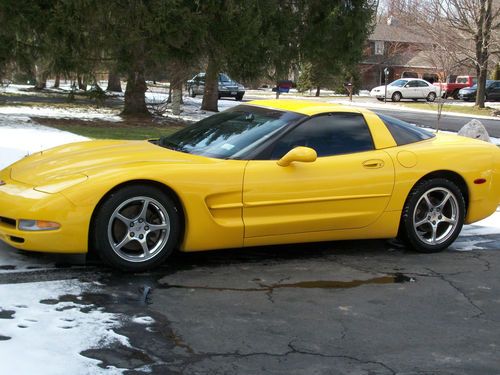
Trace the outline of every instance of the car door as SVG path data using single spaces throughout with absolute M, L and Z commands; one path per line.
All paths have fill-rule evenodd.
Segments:
M 253 160 L 248 162 L 245 172 L 243 190 L 243 215 L 246 238 L 332 230 L 360 228 L 371 224 L 381 215 L 388 203 L 392 192 L 394 181 L 394 169 L 392 160 L 385 151 L 375 149 L 371 135 L 363 116 L 355 113 L 335 113 L 329 115 L 314 117 L 300 125 L 285 135 L 271 147 L 268 160 Z M 306 146 L 316 150 L 318 157 L 316 161 L 309 163 L 294 162 L 285 167 L 279 166 L 276 161 L 295 146 Z
M 432 91 L 433 91 L 434 86 L 424 81 L 416 81 L 417 85 L 418 97 L 421 98 L 427 98 L 428 94 Z
M 417 84 L 419 83 L 416 81 L 411 80 L 405 85 L 403 93 L 403 97 L 406 98 L 416 98 L 420 97 L 420 93 L 419 95 L 418 90 Z
M 496 101 L 500 100 L 500 82 L 493 82 L 487 90 L 487 96 L 488 100 L 492 101 Z

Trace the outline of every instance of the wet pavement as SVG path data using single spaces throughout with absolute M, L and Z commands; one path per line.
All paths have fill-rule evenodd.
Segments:
M 85 266 L 82 257 L 20 254 L 31 264 L 40 264 L 40 268 L 23 268 L 20 261 L 0 274 L 0 284 L 9 284 L 69 279 L 94 285 L 78 295 L 70 293 L 39 300 L 40 304 L 62 311 L 67 307 L 85 313 L 100 310 L 120 317 L 120 324 L 112 329 L 129 340 L 83 350 L 78 354 L 95 360 L 100 369 L 117 368 L 129 374 L 500 374 L 500 233 L 481 236 L 460 238 L 458 242 L 476 241 L 473 251 L 457 251 L 453 248 L 442 253 L 426 255 L 414 253 L 385 241 L 351 241 L 175 255 L 168 264 L 154 272 L 134 275 L 117 273 L 95 262 Z M 15 318 L 15 311 L 4 309 L 0 298 L 0 340 L 7 344 L 9 337 L 2 334 L 2 320 Z M 1 251 L 15 251 L 2 244 Z

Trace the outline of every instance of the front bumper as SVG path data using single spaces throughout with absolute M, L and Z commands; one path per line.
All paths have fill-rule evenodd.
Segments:
M 225 90 L 219 90 L 219 96 L 222 97 L 232 97 L 243 96 L 245 93 L 245 91 L 231 90 L 233 91 Z
M 464 100 L 471 100 L 475 99 L 476 94 L 474 93 L 459 93 L 458 96 L 459 99 Z
M 89 222 L 88 215 L 84 214 L 83 210 L 75 205 L 61 194 L 50 194 L 37 191 L 31 186 L 3 178 L 7 184 L 0 186 L 0 239 L 13 247 L 23 250 L 60 253 L 86 253 L 88 248 L 88 234 Z M 19 221 L 22 219 L 54 221 L 61 224 L 60 229 L 45 231 L 25 231 L 19 229 Z

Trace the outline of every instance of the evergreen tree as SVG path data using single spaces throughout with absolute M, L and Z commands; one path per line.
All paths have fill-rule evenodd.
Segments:
M 369 0 L 347 0 L 327 2 L 320 0 L 299 0 L 299 12 L 302 16 L 300 36 L 300 56 L 301 62 L 310 64 L 310 81 L 317 89 L 317 97 L 320 93 L 320 87 L 331 84 L 343 69 L 352 69 L 361 59 L 363 45 L 371 30 L 370 26 L 376 9 L 376 3 Z

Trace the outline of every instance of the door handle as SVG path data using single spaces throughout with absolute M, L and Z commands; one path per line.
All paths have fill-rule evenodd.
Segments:
M 377 159 L 371 159 L 373 160 L 368 160 L 363 162 L 362 164 L 364 168 L 371 169 L 375 169 L 382 168 L 384 165 L 384 161 Z

